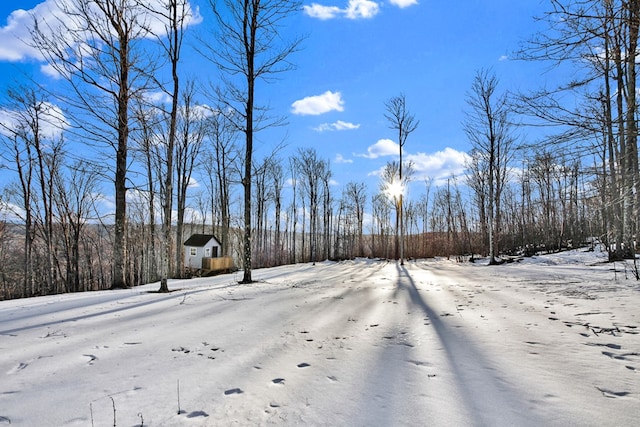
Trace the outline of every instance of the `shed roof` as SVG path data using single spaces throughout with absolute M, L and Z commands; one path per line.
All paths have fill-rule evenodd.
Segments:
M 203 247 L 212 239 L 219 245 L 220 243 L 216 237 L 212 234 L 193 234 L 184 242 L 184 246 Z

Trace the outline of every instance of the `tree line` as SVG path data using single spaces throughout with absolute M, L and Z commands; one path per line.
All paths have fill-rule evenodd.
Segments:
M 215 28 L 199 36 L 198 52 L 221 72 L 215 83 L 189 78 L 181 66 L 184 35 L 195 16 L 187 0 L 163 0 L 152 3 L 133 0 L 60 0 L 61 15 L 32 22 L 31 41 L 59 78 L 56 90 L 32 83 L 11 86 L 4 96 L 0 134 L 2 166 L 13 179 L 4 185 L 0 206 L 4 219 L 0 224 L 0 299 L 56 293 L 127 287 L 159 281 L 161 292 L 169 291 L 168 278 L 186 276 L 182 242 L 193 232 L 214 233 L 222 244 L 221 255 L 232 256 L 243 270 L 242 282 L 251 282 L 251 269 L 290 263 L 372 257 L 400 260 L 436 256 L 488 256 L 491 263 L 499 263 L 505 256 L 557 250 L 597 239 L 606 244 L 612 260 L 634 256 L 639 200 L 635 54 L 637 48 L 640 1 L 551 1 L 546 32 L 534 35 L 519 53 L 521 60 L 552 62 L 574 70 L 572 80 L 530 93 L 511 93 L 500 89 L 498 77 L 490 70 L 480 70 L 470 84 L 462 126 L 470 142 L 466 176 L 416 182 L 412 163 L 403 159 L 402 150 L 412 146 L 411 133 L 419 126 L 402 93 L 382 105 L 390 129 L 398 134 L 399 161 L 389 162 L 381 173 L 379 189 L 371 189 L 361 182 L 350 182 L 338 188 L 332 184 L 331 160 L 321 158 L 315 149 L 302 147 L 285 159 L 276 146 L 269 155 L 257 158 L 253 144 L 255 134 L 267 128 L 285 125 L 285 119 L 272 115 L 255 89 L 290 70 L 303 38 L 280 39 L 281 28 L 300 6 L 295 0 L 209 1 L 215 20 Z M 531 145 L 519 132 L 529 121 L 562 129 Z M 422 192 L 410 198 L 404 190 L 409 186 Z M 195 177 L 202 184 L 197 190 L 190 185 Z M 81 144 L 83 153 L 72 151 Z

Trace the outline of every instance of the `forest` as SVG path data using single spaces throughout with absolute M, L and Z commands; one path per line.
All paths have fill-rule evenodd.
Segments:
M 251 269 L 287 264 L 366 257 L 400 260 L 440 256 L 470 261 L 481 255 L 493 262 L 600 242 L 609 250 L 609 260 L 635 259 L 640 191 L 637 139 L 637 59 L 640 19 L 640 0 L 551 0 L 544 16 L 545 31 L 535 34 L 516 52 L 520 61 L 543 61 L 571 70 L 571 80 L 523 94 L 504 90 L 494 70 L 481 68 L 469 84 L 465 113 L 460 121 L 470 145 L 465 176 L 453 176 L 443 185 L 412 180 L 412 163 L 403 159 L 403 147 L 423 118 L 414 116 L 403 93 L 386 100 L 383 119 L 397 136 L 400 160 L 387 163 L 376 189 L 356 181 L 333 187 L 331 163 L 311 147 L 300 146 L 292 156 L 282 156 L 276 145 L 268 156 L 255 156 L 254 135 L 277 126 L 286 126 L 286 119 L 271 115 L 254 88 L 277 76 L 285 79 L 302 47 L 303 37 L 283 40 L 279 32 L 302 7 L 296 0 L 208 0 L 216 23 L 198 48 L 203 60 L 214 64 L 221 76 L 215 83 L 199 81 L 180 67 L 183 42 L 193 12 L 187 0 L 164 0 L 153 3 L 130 0 L 71 0 L 60 3 L 63 13 L 45 21 L 34 20 L 29 41 L 61 79 L 56 91 L 32 81 L 8 88 L 0 103 L 0 155 L 5 179 L 0 190 L 0 300 L 58 293 L 123 288 L 159 281 L 160 292 L 169 292 L 168 280 L 194 274 L 184 268 L 183 243 L 192 233 L 214 233 L 221 244 L 221 255 L 231 256 L 242 273 L 242 283 L 252 282 Z M 523 127 L 544 126 L 554 130 L 535 143 L 521 137 Z M 421 185 L 422 194 L 404 197 L 404 187 Z M 197 192 L 190 186 L 194 174 L 207 177 Z M 113 194 L 113 206 L 105 211 L 105 194 Z

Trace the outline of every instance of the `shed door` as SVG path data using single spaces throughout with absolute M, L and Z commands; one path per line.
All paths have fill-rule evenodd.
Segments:
M 212 254 L 213 252 L 212 256 L 213 258 L 217 258 L 218 256 L 218 247 L 216 246 L 211 248 L 212 250 Z

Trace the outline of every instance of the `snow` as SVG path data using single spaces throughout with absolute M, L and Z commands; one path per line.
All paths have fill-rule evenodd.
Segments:
M 403 267 L 394 262 L 362 259 L 337 263 L 303 264 L 253 271 L 257 284 L 238 285 L 239 274 L 170 282 L 171 294 L 150 293 L 158 283 L 127 290 L 71 294 L 0 302 L 0 426 L 211 426 L 216 425 L 483 426 L 637 425 L 640 412 L 640 287 L 628 265 L 603 263 L 603 253 L 579 250 L 497 266 L 453 262 L 443 259 L 409 261 Z

